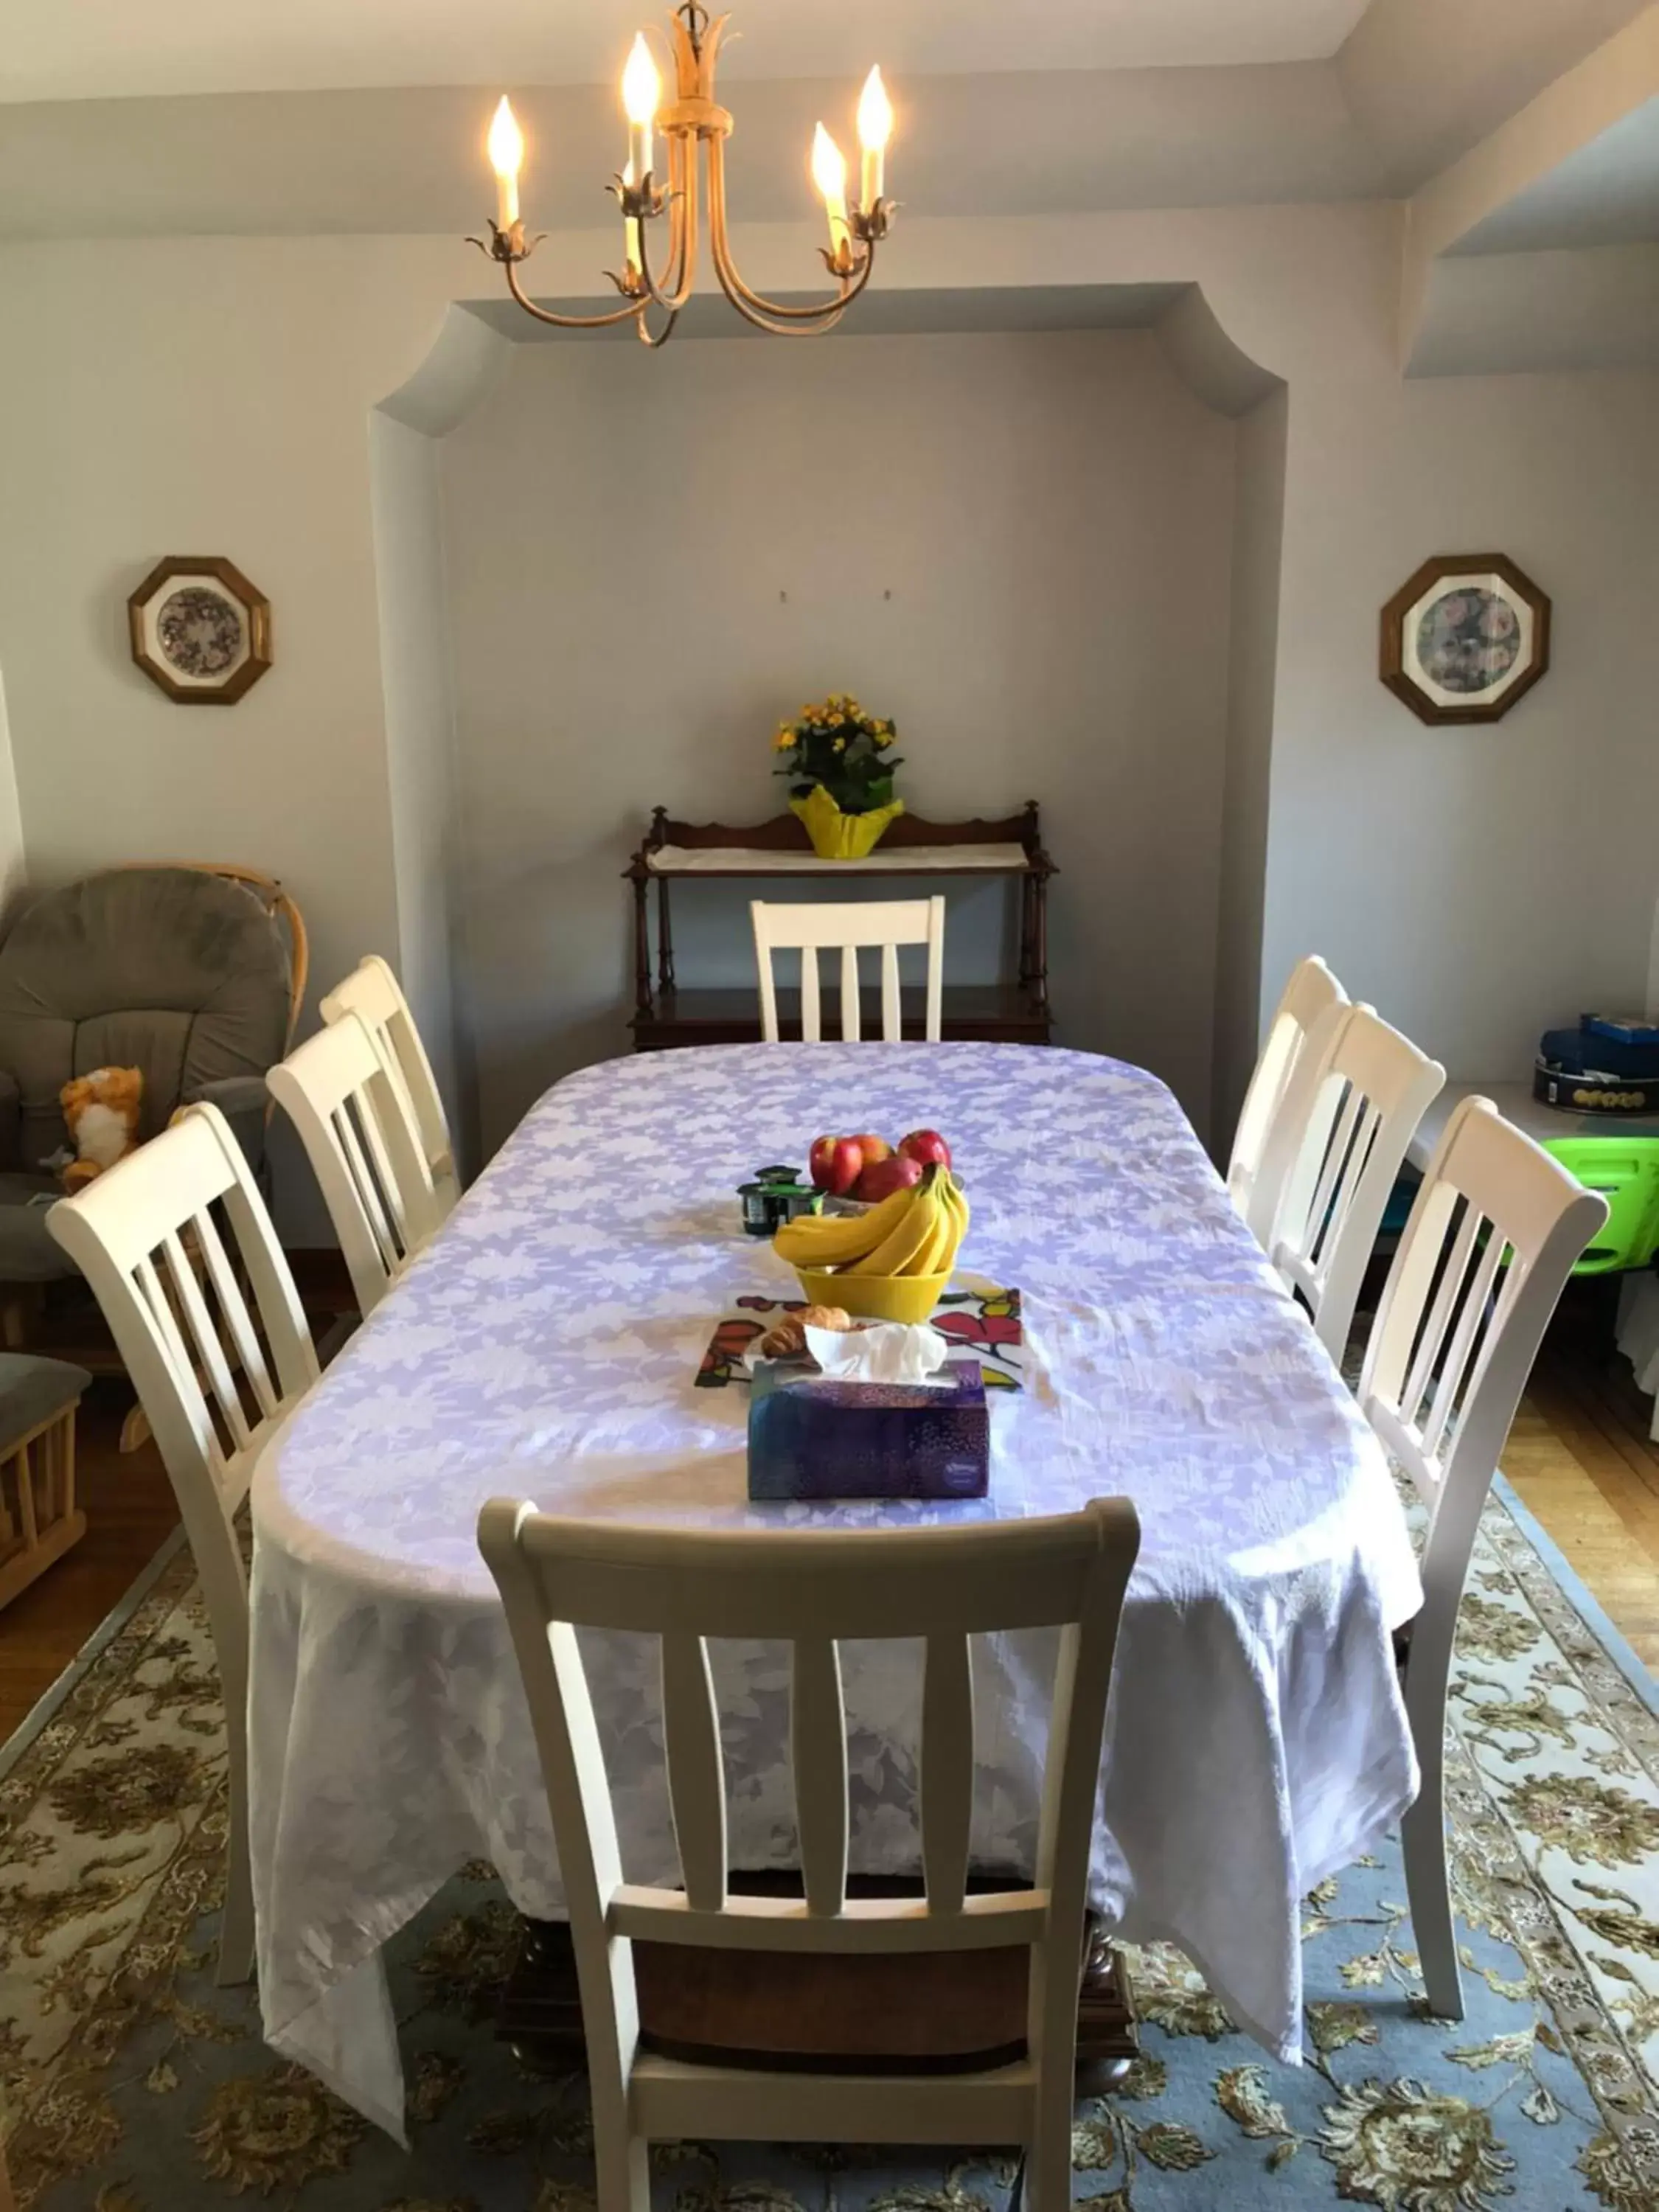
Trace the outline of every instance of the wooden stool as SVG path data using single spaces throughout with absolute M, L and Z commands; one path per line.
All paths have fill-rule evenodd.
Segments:
M 87 1520 L 75 1502 L 75 1429 L 76 1407 L 92 1377 L 79 1366 L 23 1352 L 0 1352 L 0 1607 L 9 1604 L 85 1534 Z

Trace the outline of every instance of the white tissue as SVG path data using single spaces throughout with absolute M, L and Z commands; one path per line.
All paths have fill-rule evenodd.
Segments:
M 950 1380 L 937 1372 L 945 1365 L 950 1349 L 946 1338 L 931 1326 L 877 1322 L 857 1331 L 827 1330 L 808 1325 L 805 1331 L 807 1347 L 826 1377 L 844 1381 L 915 1385 L 933 1382 L 942 1387 Z

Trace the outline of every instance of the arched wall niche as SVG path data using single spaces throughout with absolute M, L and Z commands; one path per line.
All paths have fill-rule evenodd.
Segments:
M 720 301 L 696 302 L 665 358 L 646 356 L 628 333 L 562 337 L 498 301 L 452 304 L 427 359 L 373 414 L 369 453 L 403 972 L 474 1165 L 550 1079 L 628 1045 L 624 859 L 653 802 L 732 820 L 776 807 L 761 758 L 771 719 L 822 687 L 905 696 L 913 740 L 903 785 L 924 811 L 970 811 L 1039 796 L 1058 860 L 1051 979 L 1062 1040 L 1143 1060 L 1171 1080 L 1201 1130 L 1227 1127 L 1256 1047 L 1285 445 L 1285 386 L 1231 339 L 1197 284 L 1143 283 L 889 290 L 866 299 L 857 330 L 811 347 L 752 346 Z M 660 725 L 685 654 L 666 578 L 697 601 L 699 570 L 717 569 L 725 600 L 685 619 L 722 629 L 733 666 L 750 635 L 762 667 L 721 691 L 708 665 L 689 678 L 684 730 L 665 738 Z M 608 637 L 603 592 L 562 629 L 559 602 L 618 564 L 602 494 L 636 507 L 638 623 Z M 872 507 L 868 537 L 825 519 L 858 577 L 836 588 L 842 649 L 827 652 L 822 610 L 835 549 L 805 550 L 800 503 L 829 516 L 837 488 Z M 971 696 L 1006 663 L 1024 672 L 1036 726 L 1021 727 L 1017 699 L 976 727 Z M 743 961 L 746 919 L 735 902 L 681 951 Z M 955 940 L 969 965 L 994 957 L 1002 919 L 968 902 Z M 651 697 L 641 729 L 605 720 L 607 696 Z M 768 514 L 778 550 L 749 554 Z

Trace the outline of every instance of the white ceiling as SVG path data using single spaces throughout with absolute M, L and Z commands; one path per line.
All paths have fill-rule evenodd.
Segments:
M 0 108 L 0 237 L 167 234 L 466 233 L 477 230 L 495 203 L 483 146 L 493 100 L 489 89 L 434 87 L 15 105 Z M 913 216 L 1035 215 L 1099 209 L 1365 198 L 1379 190 L 1378 164 L 1354 132 L 1328 65 L 1291 64 L 1249 70 L 1248 96 L 1235 70 L 1074 72 L 918 79 L 889 155 L 888 185 L 906 209 L 893 256 Z M 528 88 L 514 98 L 529 148 L 521 185 L 526 219 L 537 229 L 604 228 L 615 211 L 603 188 L 623 151 L 623 124 L 608 87 Z M 817 218 L 806 155 L 817 117 L 852 143 L 854 83 L 796 79 L 733 88 L 738 125 L 729 168 L 733 211 L 741 222 Z
M 635 29 L 658 14 L 649 0 L 494 0 L 471 9 L 451 0 L 283 0 L 280 6 L 191 7 L 179 0 L 52 0 L 27 9 L 17 0 L 0 50 L 0 100 L 19 101 L 210 93 L 407 86 L 598 82 L 617 73 Z M 1333 55 L 1364 11 L 1366 0 L 739 0 L 722 69 L 771 78 L 862 73 L 877 58 L 888 76 L 1242 64 L 1313 59 Z

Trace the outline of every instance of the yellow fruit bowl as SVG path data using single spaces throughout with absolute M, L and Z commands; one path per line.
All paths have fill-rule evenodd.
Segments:
M 854 1316 L 915 1325 L 928 1322 L 951 1279 L 951 1273 L 884 1276 L 844 1270 L 799 1268 L 795 1270 L 808 1303 L 840 1307 Z

